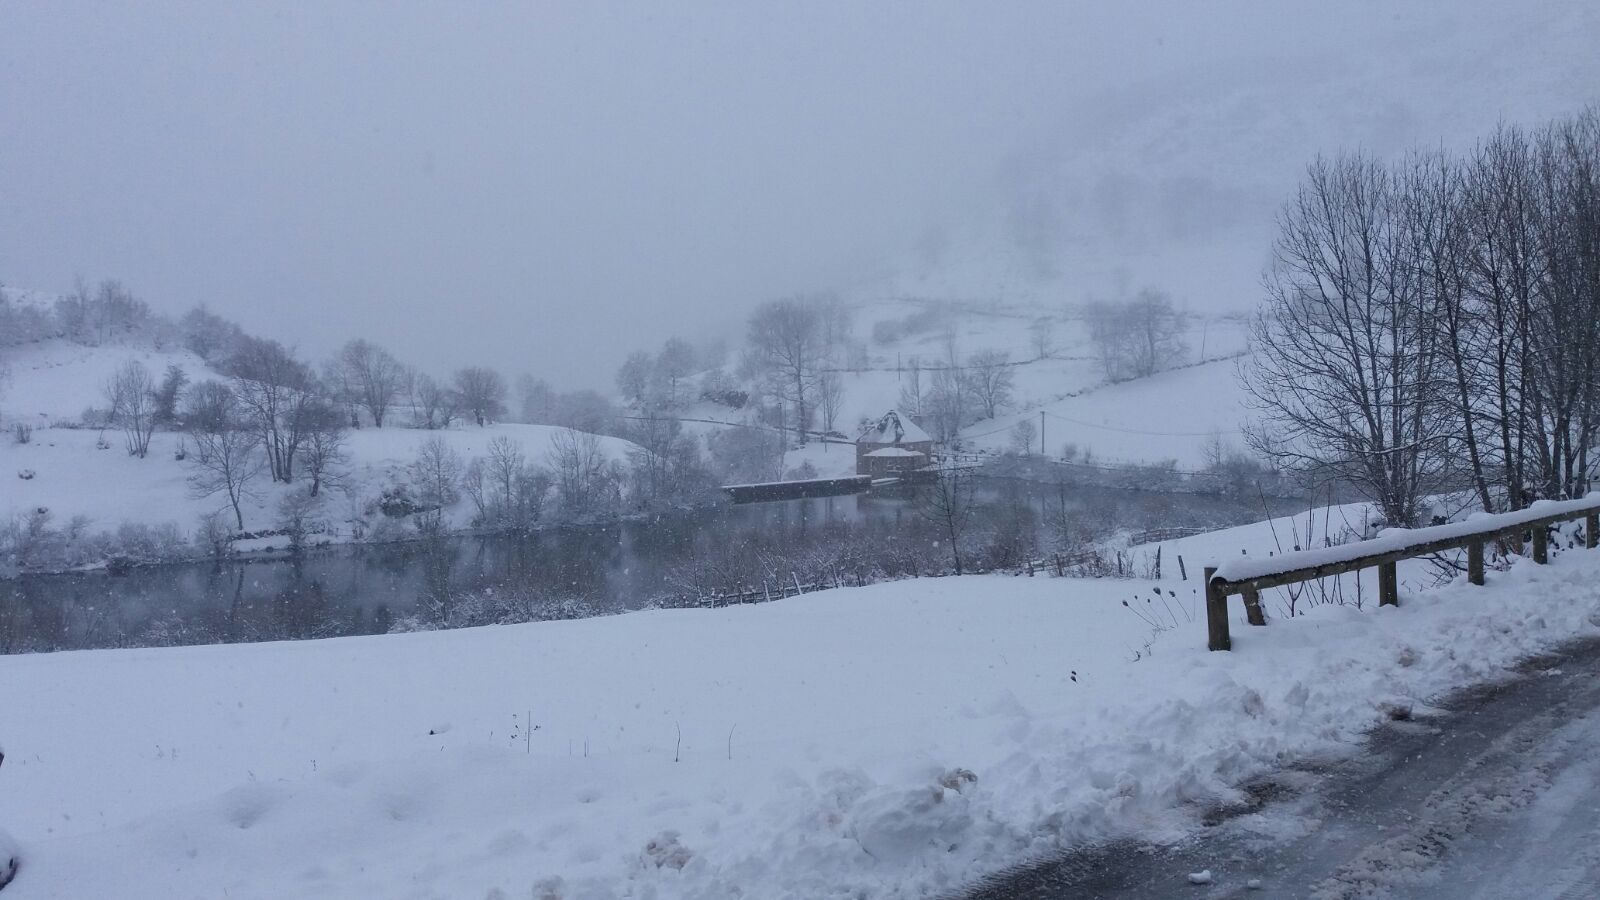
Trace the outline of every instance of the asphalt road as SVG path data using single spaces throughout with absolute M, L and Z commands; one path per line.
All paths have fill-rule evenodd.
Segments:
M 1205 811 L 1195 834 L 1172 846 L 1125 844 L 1091 848 L 996 878 L 966 895 L 967 900 L 1114 898 L 1318 898 L 1406 898 L 1410 900 L 1570 900 L 1600 898 L 1600 642 L 1586 642 L 1529 663 L 1509 683 L 1463 693 L 1441 705 L 1445 713 L 1390 723 L 1374 732 L 1353 759 L 1296 768 L 1250 787 L 1254 801 L 1241 809 Z M 1191 884 L 1190 873 L 1211 872 L 1210 884 Z

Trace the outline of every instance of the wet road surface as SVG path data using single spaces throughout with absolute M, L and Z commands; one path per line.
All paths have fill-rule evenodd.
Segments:
M 1600 642 L 1585 642 L 1528 663 L 1508 683 L 1464 692 L 1424 715 L 1392 722 L 1376 730 L 1352 759 L 1288 770 L 1248 788 L 1254 802 L 1241 809 L 1211 811 L 1203 817 L 1211 823 L 1175 845 L 1120 844 L 1087 849 L 993 879 L 966 895 L 968 900 L 1115 898 L 1267 898 L 1467 900 L 1600 898 Z M 1192 884 L 1189 874 L 1210 871 L 1210 884 Z

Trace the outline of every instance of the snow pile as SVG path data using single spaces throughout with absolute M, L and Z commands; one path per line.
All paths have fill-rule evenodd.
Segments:
M 1238 801 L 1237 784 L 1301 756 L 1347 751 L 1362 732 L 1397 707 L 1422 712 L 1439 693 L 1503 674 L 1511 663 L 1574 636 L 1600 633 L 1600 554 L 1571 550 L 1545 568 L 1522 562 L 1480 589 L 1460 582 L 1383 609 L 1324 606 L 1264 629 L 1237 628 L 1234 653 L 1206 653 L 1196 581 L 1157 597 L 1151 583 L 986 577 L 909 581 L 712 611 L 659 611 L 592 620 L 310 642 L 0 657 L 1 723 L 10 750 L 0 816 L 26 848 L 27 864 L 8 898 L 138 896 L 137 885 L 164 896 L 297 897 L 908 897 L 937 892 L 1040 852 L 1117 835 L 1172 836 L 1193 825 L 1196 807 Z M 1170 625 L 1156 633 L 1124 603 Z

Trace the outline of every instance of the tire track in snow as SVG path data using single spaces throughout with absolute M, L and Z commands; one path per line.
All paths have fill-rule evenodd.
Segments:
M 1248 897 L 1359 898 L 1587 898 L 1600 896 L 1600 760 L 1593 748 L 1600 746 L 1600 642 L 1590 641 L 1523 665 L 1520 676 L 1503 684 L 1466 690 L 1443 704 L 1440 714 L 1381 726 L 1348 759 L 1289 771 L 1249 791 L 1258 801 L 1236 810 L 1192 810 L 1195 826 L 1188 838 L 1168 845 L 1125 843 L 1084 849 L 989 881 L 966 894 L 967 900 L 1030 898 L 1244 898 Z M 1208 886 L 1191 885 L 1186 875 L 1209 868 L 1214 877 Z

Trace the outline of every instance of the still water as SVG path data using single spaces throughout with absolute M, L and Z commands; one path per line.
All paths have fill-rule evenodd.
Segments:
M 447 626 L 481 622 L 462 611 L 467 598 L 494 597 L 500 616 L 526 620 L 602 615 L 682 602 L 693 590 L 684 573 L 727 557 L 731 548 L 758 546 L 770 554 L 799 553 L 826 541 L 925 540 L 928 525 L 912 498 L 875 493 L 676 512 L 650 520 L 515 534 L 453 538 L 430 545 L 421 542 L 344 547 L 293 559 L 236 560 L 139 567 L 117 577 L 102 572 L 29 576 L 0 582 L 0 653 L 179 644 L 301 639 L 387 632 L 420 621 Z M 1004 499 L 1014 504 L 1005 513 L 1043 519 L 1064 504 L 1090 518 L 1103 530 L 1174 525 L 1228 525 L 1261 518 L 1261 504 L 1200 495 L 1074 487 L 1068 495 L 1045 487 L 1024 488 L 1019 506 L 1016 486 L 992 482 L 980 486 L 979 503 L 993 510 Z M 1274 514 L 1294 510 L 1296 501 L 1272 501 Z

